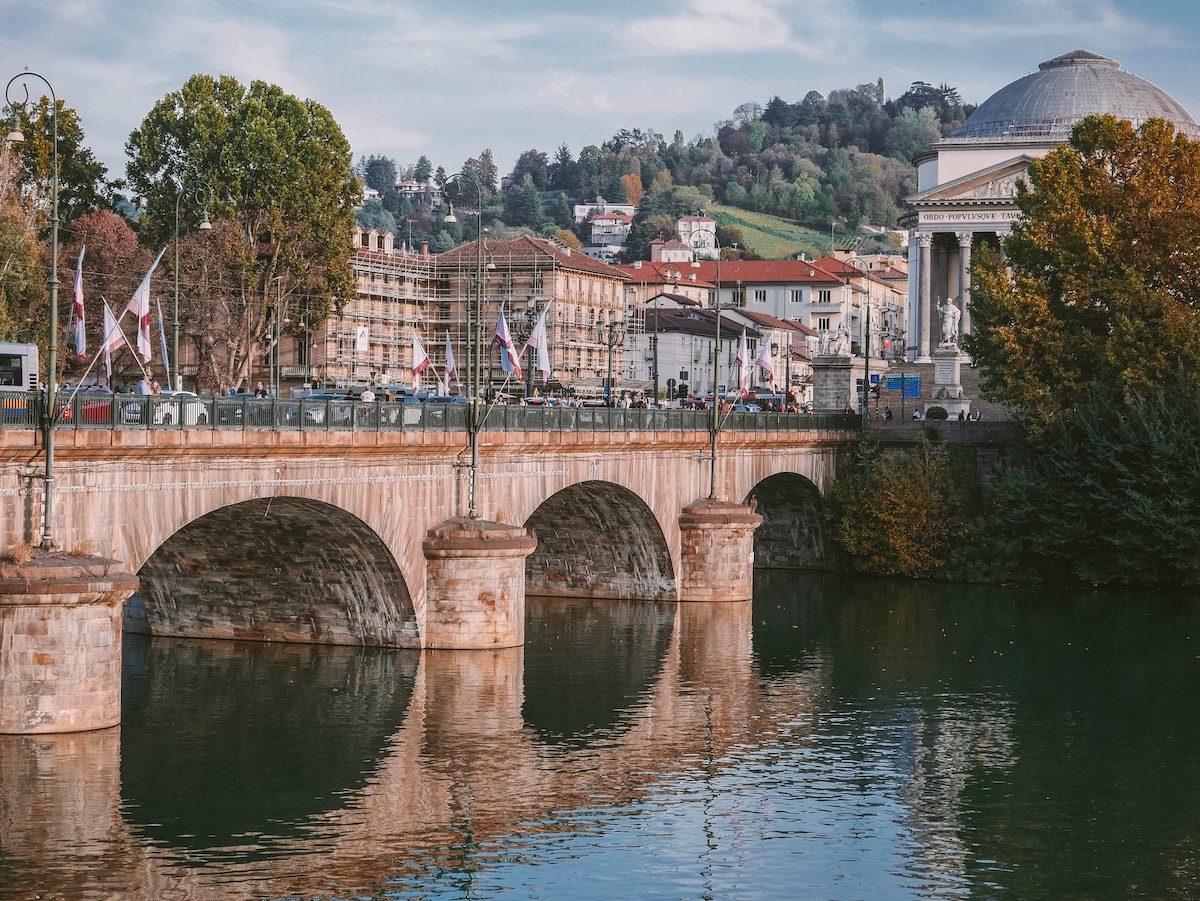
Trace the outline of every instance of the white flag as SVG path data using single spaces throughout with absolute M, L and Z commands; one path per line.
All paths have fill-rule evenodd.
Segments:
M 107 378 L 111 384 L 111 375 L 112 371 L 111 356 L 113 351 L 119 349 L 124 341 L 124 337 L 116 320 L 106 302 L 103 302 L 103 330 L 102 349 Z
M 75 336 L 75 353 L 82 360 L 86 353 L 86 338 L 83 285 L 82 280 L 82 265 L 86 248 L 86 243 L 81 248 L 77 264 L 73 288 L 73 309 Z
M 543 386 L 547 382 L 551 373 L 548 350 L 548 340 L 545 323 L 545 311 L 543 311 L 527 343 L 527 347 L 534 347 L 537 352 L 537 368 L 541 372 Z
M 456 366 L 449 334 L 446 334 L 446 341 L 444 375 L 446 384 L 449 385 L 452 376 L 456 375 Z
M 150 337 L 150 289 L 151 277 L 165 252 L 165 246 L 148 271 L 127 305 L 127 311 L 132 313 L 138 318 L 138 331 L 137 348 L 143 364 L 149 363 L 152 357 L 152 347 Z
M 765 370 L 768 377 L 771 390 L 774 394 L 775 387 L 773 363 L 772 362 L 772 343 L 770 335 L 767 335 L 764 343 L 755 361 L 755 365 Z
M 519 356 L 515 348 L 502 309 L 499 315 L 494 341 L 501 346 L 502 352 L 501 364 L 504 371 L 512 374 L 519 382 L 522 378 L 522 373 Z
M 736 359 L 736 363 L 738 367 L 739 381 L 739 394 L 742 398 L 746 398 L 749 394 L 749 385 L 751 368 L 748 364 L 748 355 L 746 331 L 744 329 L 742 333 L 739 348 Z
M 412 370 L 413 376 L 412 383 L 414 392 L 419 389 L 420 379 L 420 375 L 424 370 L 430 366 L 430 360 L 418 336 L 414 331 L 412 337 Z

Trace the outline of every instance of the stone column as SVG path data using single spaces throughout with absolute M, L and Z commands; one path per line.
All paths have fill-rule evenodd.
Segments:
M 930 337 L 932 333 L 933 321 L 931 297 L 931 257 L 932 235 L 928 233 L 918 234 L 919 256 L 919 298 L 918 302 L 920 337 L 918 356 L 918 362 L 928 362 L 932 359 L 930 355 L 931 347 Z
M 430 529 L 421 546 L 427 563 L 425 616 L 421 643 L 424 648 L 473 649 L 518 647 L 524 644 L 525 587 L 525 558 L 535 550 L 537 542 L 524 528 L 457 516 Z
M 959 332 L 960 336 L 970 333 L 970 270 L 973 232 L 960 232 L 956 235 L 959 246 L 959 279 L 960 313 Z
M 138 577 L 122 572 L 118 561 L 35 551 L 26 563 L 0 563 L 0 733 L 21 734 L 81 732 L 117 725 L 121 715 L 121 619 L 124 600 L 138 588 Z
M 699 499 L 685 507 L 679 519 L 681 534 L 679 601 L 748 601 L 752 599 L 753 585 L 753 534 L 762 522 L 762 517 L 747 506 L 719 500 Z

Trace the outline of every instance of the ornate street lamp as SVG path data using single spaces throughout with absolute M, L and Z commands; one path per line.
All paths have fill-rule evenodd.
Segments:
M 714 231 L 712 235 L 713 243 L 716 249 L 716 289 L 714 306 L 715 312 L 715 337 L 713 362 L 714 366 L 712 400 L 712 414 L 710 428 L 710 485 L 709 500 L 716 500 L 716 474 L 718 443 L 718 436 L 720 428 L 719 409 L 719 384 L 721 329 L 721 246 Z M 693 232 L 691 242 L 693 249 L 708 249 L 708 244 L 697 243 L 697 237 L 702 241 L 707 232 Z
M 468 413 L 468 426 L 471 456 L 470 466 L 468 515 L 471 520 L 478 519 L 479 432 L 482 426 L 483 414 L 480 395 L 481 387 L 480 331 L 482 318 L 483 269 L 484 243 L 482 217 L 483 194 L 481 182 L 468 171 L 464 170 L 449 177 L 445 183 L 465 180 L 470 182 L 476 190 L 478 209 L 477 218 L 475 294 L 468 306 L 468 327 L 467 360 L 470 401 Z M 443 220 L 448 223 L 458 222 L 451 203 L 450 210 Z
M 23 109 L 29 100 L 29 91 L 24 79 L 35 78 L 40 80 L 50 93 L 50 111 L 52 127 L 52 166 L 51 177 L 52 197 L 50 222 L 51 228 L 51 260 L 47 285 L 49 297 L 45 404 L 42 415 L 45 450 L 44 499 L 43 527 L 40 545 L 42 549 L 51 550 L 55 547 L 53 531 L 54 433 L 57 415 L 56 403 L 57 385 L 57 291 L 59 282 L 57 274 L 58 236 L 59 215 L 58 211 L 59 175 L 57 118 L 57 99 L 51 83 L 43 75 L 27 70 L 10 78 L 6 86 L 5 98 L 12 111 L 12 129 L 7 139 L 12 143 L 24 143 L 24 137 L 18 126 L 18 109 Z M 11 93 L 14 83 L 20 81 L 25 96 L 19 101 L 14 101 Z
M 179 278 L 180 256 L 179 251 L 181 202 L 186 195 L 195 203 L 203 205 L 202 219 L 198 226 L 199 230 L 208 230 L 212 228 L 208 215 L 208 209 L 214 198 L 212 186 L 202 179 L 196 179 L 190 182 L 184 182 L 178 191 L 175 209 L 175 229 L 174 234 L 175 252 L 173 318 L 172 364 L 175 368 L 174 386 L 176 390 L 182 390 L 183 386 L 179 352 L 180 319 L 179 314 Z

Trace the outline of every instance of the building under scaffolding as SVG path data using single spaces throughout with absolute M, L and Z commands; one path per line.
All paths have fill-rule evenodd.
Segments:
M 542 393 L 574 393 L 586 396 L 603 396 L 610 373 L 615 390 L 626 390 L 622 361 L 626 326 L 624 303 L 626 274 L 554 240 L 526 237 L 493 240 L 485 235 L 483 242 L 469 242 L 435 257 L 434 289 L 431 305 L 436 312 L 437 331 L 434 346 L 425 343 L 436 368 L 445 365 L 445 335 L 449 333 L 463 385 L 469 384 L 467 370 L 468 312 L 478 296 L 481 304 L 478 344 L 482 348 L 480 382 L 490 393 L 502 392 L 514 395 Z M 500 352 L 492 339 L 502 310 L 516 347 L 523 350 L 540 317 L 545 316 L 550 374 L 544 383 L 537 366 L 537 352 L 530 347 L 521 360 L 525 384 L 518 384 L 502 369 Z M 483 290 L 477 294 L 477 273 L 483 273 Z
M 358 229 L 355 233 L 356 251 L 352 263 L 357 292 L 355 299 L 346 303 L 340 316 L 333 316 L 313 335 L 312 373 L 314 381 L 325 388 L 361 388 L 370 383 L 377 385 L 403 385 L 411 383 L 411 347 L 414 332 L 427 345 L 435 327 L 440 331 L 431 304 L 434 258 L 426 252 L 413 252 L 404 247 L 396 250 L 392 233 Z

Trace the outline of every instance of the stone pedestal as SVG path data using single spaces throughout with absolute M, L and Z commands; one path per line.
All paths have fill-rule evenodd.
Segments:
M 926 398 L 924 411 L 926 415 L 931 407 L 941 407 L 946 410 L 949 419 L 957 419 L 960 411 L 969 417 L 970 413 L 970 400 L 965 396 L 961 383 L 961 367 L 963 362 L 969 359 L 954 343 L 943 343 L 933 352 L 934 374 L 933 386 L 930 395 Z
M 753 585 L 753 534 L 762 522 L 762 517 L 747 506 L 718 500 L 700 499 L 686 506 L 679 519 L 681 538 L 679 601 L 748 601 L 752 599 Z
M 815 413 L 842 413 L 846 408 L 857 409 L 857 400 L 854 393 L 852 372 L 853 358 L 846 355 L 826 355 L 817 356 L 813 361 L 813 404 Z
M 19 734 L 78 732 L 109 727 L 120 723 L 121 653 L 121 618 L 123 602 L 139 585 L 137 577 L 124 572 L 116 560 L 35 551 L 26 563 L 0 563 L 0 733 Z
M 421 645 L 427 648 L 474 649 L 518 647 L 524 644 L 525 584 L 525 558 L 536 549 L 536 540 L 522 527 L 460 517 L 452 518 L 430 529 L 421 546 L 427 562 L 425 626 Z

